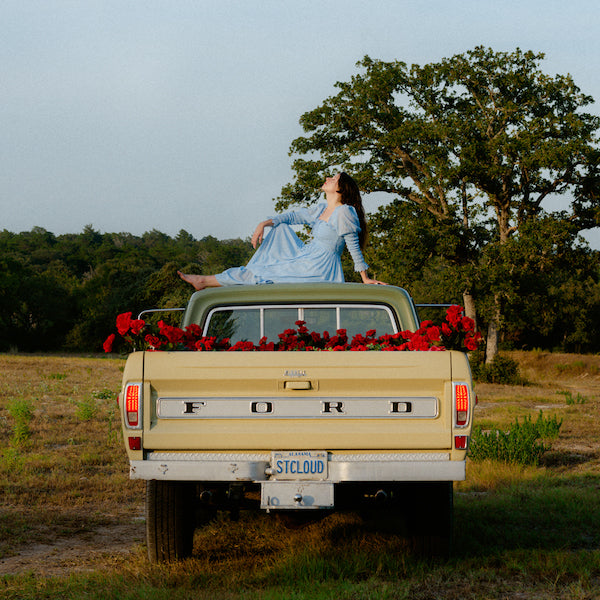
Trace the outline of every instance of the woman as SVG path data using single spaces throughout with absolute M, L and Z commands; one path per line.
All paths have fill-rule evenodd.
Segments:
M 326 179 L 322 187 L 327 201 L 311 208 L 303 208 L 271 217 L 258 225 L 252 237 L 252 247 L 261 246 L 245 267 L 235 267 L 218 274 L 208 276 L 178 273 L 183 280 L 189 283 L 197 290 L 212 287 L 241 284 L 319 282 L 343 282 L 344 278 L 341 263 L 341 254 L 345 245 L 351 253 L 356 271 L 360 273 L 362 282 L 368 284 L 386 284 L 368 277 L 366 264 L 361 251 L 365 247 L 367 236 L 367 227 L 358 185 L 345 172 Z M 312 229 L 312 238 L 304 245 L 290 226 L 307 223 Z M 265 227 L 272 227 L 268 235 L 264 236 Z

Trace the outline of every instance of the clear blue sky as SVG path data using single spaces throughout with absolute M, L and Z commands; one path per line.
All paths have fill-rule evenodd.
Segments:
M 137 235 L 155 228 L 173 236 L 182 228 L 199 238 L 211 234 L 221 239 L 250 236 L 256 222 L 273 212 L 273 200 L 291 178 L 289 143 L 302 133 L 297 119 L 335 92 L 334 82 L 348 80 L 356 71 L 355 63 L 367 54 L 374 58 L 424 64 L 485 44 L 497 51 L 530 50 L 547 53 L 541 69 L 552 75 L 570 73 L 579 87 L 600 102 L 600 7 L 596 0 L 460 0 L 135 0 L 4 0 L 0 5 L 0 228 L 20 233 L 38 225 L 57 234 L 81 232 L 88 223 L 101 232 L 127 231 Z M 600 234 L 593 234 L 594 247 L 600 247 Z M 366 199 L 367 211 L 376 206 Z M 600 115 L 598 103 L 590 111 Z

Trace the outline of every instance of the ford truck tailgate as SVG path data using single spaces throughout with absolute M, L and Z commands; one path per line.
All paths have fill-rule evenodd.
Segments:
M 300 448 L 319 450 L 353 449 L 402 450 L 420 449 L 439 450 L 452 448 L 452 380 L 467 380 L 469 374 L 464 355 L 453 352 L 376 352 L 144 352 L 143 415 L 143 445 L 145 450 L 290 450 Z

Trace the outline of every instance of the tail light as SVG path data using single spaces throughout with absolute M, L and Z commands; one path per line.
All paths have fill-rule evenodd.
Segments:
M 453 395 L 454 405 L 455 427 L 466 427 L 469 422 L 470 405 L 469 392 L 469 388 L 467 384 L 462 382 L 453 383 Z
M 130 450 L 134 451 L 138 451 L 142 449 L 141 442 L 141 437 L 137 436 L 133 437 L 129 437 L 128 440 Z
M 455 449 L 460 450 L 466 450 L 468 447 L 469 437 L 467 436 L 459 435 L 461 436 L 456 435 L 458 436 L 455 436 L 455 443 L 454 445 Z
M 142 383 L 134 383 L 126 385 L 124 395 L 125 399 L 124 408 L 125 422 L 127 427 L 131 429 L 141 429 L 142 425 Z

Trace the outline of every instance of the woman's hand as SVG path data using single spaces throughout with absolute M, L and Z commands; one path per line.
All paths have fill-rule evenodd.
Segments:
M 263 240 L 265 227 L 273 225 L 273 221 L 270 219 L 260 223 L 256 228 L 251 239 L 251 241 L 253 248 L 257 248 L 257 247 Z
M 361 271 L 361 278 L 363 283 L 365 284 L 384 285 L 388 285 L 387 283 L 374 279 L 369 278 L 366 272 L 367 271 Z

